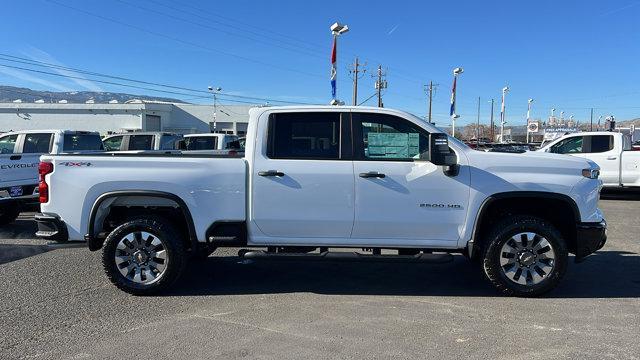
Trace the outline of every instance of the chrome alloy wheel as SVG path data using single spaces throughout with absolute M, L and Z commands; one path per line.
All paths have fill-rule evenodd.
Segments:
M 129 280 L 142 285 L 152 284 L 160 279 L 164 273 L 168 263 L 167 253 L 163 242 L 157 237 L 150 233 L 142 231 L 136 231 L 128 234 L 120 240 L 116 247 L 115 260 L 116 265 L 121 274 Z
M 553 248 L 547 239 L 537 234 L 529 232 L 523 232 L 513 236 L 502 246 L 500 258 L 500 265 L 505 276 L 514 282 L 523 285 L 536 285 L 546 279 L 553 270 L 555 265 L 555 253 Z

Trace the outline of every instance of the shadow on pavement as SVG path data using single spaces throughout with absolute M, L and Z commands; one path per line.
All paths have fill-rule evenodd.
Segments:
M 40 254 L 54 249 L 46 245 L 18 245 L 0 244 L 0 264 L 2 264 L 22 259 L 28 257 Z
M 640 189 L 632 189 L 626 188 L 624 189 L 602 189 L 600 198 L 604 200 L 621 200 L 636 201 L 640 201 Z
M 317 262 L 274 260 L 263 260 L 246 264 L 236 257 L 212 257 L 191 265 L 173 291 L 165 295 L 226 295 L 307 292 L 324 294 L 376 295 L 431 296 L 499 296 L 493 287 L 484 280 L 478 267 L 460 256 L 456 256 L 454 262 L 439 265 L 408 263 L 370 263 L 323 261 Z M 640 258 L 639 254 L 611 251 L 601 251 L 579 264 L 574 264 L 572 257 L 568 272 L 558 288 L 550 293 L 546 297 L 567 298 L 640 298 Z

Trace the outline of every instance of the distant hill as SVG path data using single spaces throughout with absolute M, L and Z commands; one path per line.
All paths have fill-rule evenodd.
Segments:
M 32 103 L 38 100 L 43 100 L 48 103 L 54 103 L 64 99 L 69 103 L 84 103 L 89 100 L 93 100 L 97 103 L 108 103 L 109 101 L 116 100 L 120 103 L 135 99 L 153 101 L 157 101 L 181 103 L 186 103 L 177 99 L 160 97 L 156 97 L 144 95 L 136 95 L 124 93 L 100 92 L 85 91 L 63 92 L 58 92 L 39 90 L 34 90 L 27 88 L 0 85 L 0 102 L 12 102 L 19 99 L 23 102 L 28 102 Z
M 636 127 L 640 127 L 640 118 L 634 118 L 636 119 L 621 121 L 616 124 L 616 126 L 628 127 L 632 124 L 634 124 Z

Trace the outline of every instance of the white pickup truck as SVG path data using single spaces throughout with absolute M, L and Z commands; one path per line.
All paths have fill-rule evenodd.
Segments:
M 571 155 L 587 159 L 597 163 L 600 168 L 600 177 L 605 187 L 640 187 L 640 151 L 633 148 L 630 136 L 616 132 L 583 132 L 569 134 L 557 139 L 537 151 Z
M 99 133 L 95 132 L 64 130 L 27 130 L 0 134 L 0 226 L 15 221 L 24 206 L 38 203 L 38 168 L 39 158 L 42 154 L 85 151 L 102 151 L 102 143 Z
M 501 293 L 520 296 L 536 296 L 554 288 L 566 272 L 569 252 L 579 261 L 604 246 L 606 224 L 598 205 L 600 187 L 597 164 L 584 159 L 546 153 L 522 154 L 476 152 L 423 120 L 404 112 L 377 108 L 320 106 L 259 108 L 250 110 L 245 156 L 238 157 L 197 154 L 147 154 L 43 155 L 40 166 L 42 212 L 36 216 L 39 237 L 62 240 L 85 240 L 92 251 L 102 248 L 104 271 L 118 288 L 134 294 L 148 294 L 168 288 L 180 275 L 190 256 L 208 255 L 217 247 L 244 247 L 239 255 L 257 260 L 263 257 L 346 258 L 345 252 L 328 251 L 332 248 L 363 249 L 349 256 L 357 259 L 438 262 L 453 260 L 452 253 L 461 253 L 478 262 L 487 278 Z

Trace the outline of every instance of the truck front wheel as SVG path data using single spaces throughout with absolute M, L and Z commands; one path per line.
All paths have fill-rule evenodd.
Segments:
M 482 267 L 487 278 L 499 291 L 506 295 L 529 297 L 541 295 L 555 288 L 566 272 L 568 257 L 566 246 L 561 234 L 554 226 L 541 219 L 530 216 L 511 216 L 496 224 L 487 236 L 482 255 Z
M 122 224 L 112 231 L 106 238 L 103 249 L 103 267 L 110 281 L 120 289 L 126 292 L 136 295 L 146 295 L 159 292 L 168 288 L 179 278 L 185 266 L 186 254 L 183 243 L 178 233 L 170 222 L 158 217 L 136 219 Z

